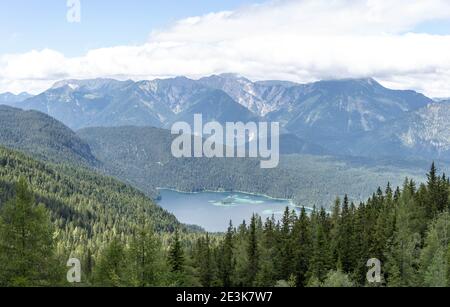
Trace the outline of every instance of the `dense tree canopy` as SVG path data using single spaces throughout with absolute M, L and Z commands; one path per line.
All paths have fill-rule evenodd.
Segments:
M 110 178 L 97 175 L 86 170 L 40 163 L 15 152 L 0 149 L 0 286 L 40 286 L 66 284 L 64 266 L 70 255 L 82 260 L 83 284 L 95 286 L 203 286 L 207 287 L 222 286 L 344 287 L 359 286 L 450 286 L 450 183 L 446 175 L 439 175 L 433 163 L 426 183 L 418 185 L 407 178 L 401 188 L 393 189 L 389 183 L 383 191 L 380 187 L 366 202 L 355 204 L 346 197 L 336 200 L 331 212 L 316 208 L 309 216 L 304 209 L 291 211 L 287 208 L 281 219 L 269 218 L 265 220 L 255 214 L 249 221 L 235 227 L 231 224 L 226 234 L 210 234 L 195 232 L 178 223 L 174 217 L 155 205 L 139 192 Z M 366 279 L 368 259 L 377 258 L 382 263 L 380 284 L 371 284 Z

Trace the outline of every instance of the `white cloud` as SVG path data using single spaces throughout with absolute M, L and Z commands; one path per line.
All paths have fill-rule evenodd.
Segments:
M 220 12 L 181 20 L 169 28 L 151 33 L 148 43 L 141 46 L 122 46 L 92 50 L 82 57 L 69 58 L 56 51 L 50 50 L 33 51 L 23 54 L 0 56 L 0 91 L 37 91 L 44 90 L 57 80 L 65 78 L 80 78 L 113 77 L 121 79 L 148 79 L 184 75 L 195 78 L 216 73 L 235 72 L 253 79 L 281 79 L 304 82 L 327 78 L 374 77 L 390 87 L 415 89 L 432 96 L 450 96 L 450 36 L 412 33 L 415 27 L 424 22 L 450 18 L 450 0 L 368 0 L 364 1 L 348 0 L 300 0 L 296 1 L 275 1 L 260 5 L 249 6 L 232 12 Z

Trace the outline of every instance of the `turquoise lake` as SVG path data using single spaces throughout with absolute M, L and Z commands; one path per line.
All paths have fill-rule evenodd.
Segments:
M 157 203 L 162 207 L 175 215 L 180 222 L 187 224 L 199 225 L 209 232 L 223 232 L 227 230 L 230 219 L 235 226 L 239 224 L 244 220 L 248 221 L 254 213 L 258 214 L 264 219 L 273 215 L 279 220 L 287 206 L 294 210 L 296 208 L 289 200 L 280 200 L 262 196 L 231 192 L 213 192 L 185 193 L 161 188 L 160 192 L 162 199 Z

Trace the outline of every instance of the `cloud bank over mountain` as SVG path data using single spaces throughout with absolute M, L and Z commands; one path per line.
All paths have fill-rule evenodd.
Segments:
M 181 20 L 167 28 L 151 32 L 147 44 L 131 46 L 116 46 L 91 50 L 81 57 L 69 57 L 52 49 L 34 50 L 25 53 L 0 55 L 0 92 L 7 91 L 17 92 L 28 91 L 36 93 L 47 88 L 57 80 L 69 78 L 87 78 L 108 77 L 139 80 L 182 75 L 194 78 L 227 72 L 234 72 L 255 80 L 279 79 L 300 82 L 309 82 L 321 79 L 374 77 L 387 86 L 402 89 L 413 89 L 434 97 L 450 97 L 450 35 L 438 35 L 419 31 L 421 25 L 432 22 L 437 23 L 450 19 L 450 1 L 440 0 L 357 1 L 347 0 L 300 0 L 296 1 L 273 1 L 262 4 L 243 7 L 234 11 L 218 12 Z

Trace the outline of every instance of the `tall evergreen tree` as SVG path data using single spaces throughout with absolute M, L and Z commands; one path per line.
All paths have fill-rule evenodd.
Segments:
M 118 287 L 129 286 L 129 282 L 127 274 L 127 269 L 128 265 L 127 260 L 127 256 L 124 244 L 116 236 L 111 242 L 104 250 L 101 254 L 94 273 L 94 282 L 96 285 L 108 287 Z
M 277 261 L 278 252 L 277 247 L 277 239 L 275 231 L 275 220 L 272 215 L 272 219 L 268 218 L 265 223 L 263 232 L 261 240 L 260 264 L 260 268 L 258 276 L 257 286 L 268 287 L 275 285 L 277 280 L 278 273 L 275 265 Z
M 206 234 L 206 236 L 202 237 L 197 240 L 195 255 L 195 262 L 199 272 L 199 279 L 203 287 L 209 287 L 213 286 L 215 279 L 215 270 L 213 260 L 213 254 L 209 234 Z
M 331 240 L 330 244 L 331 254 L 333 258 L 333 262 L 337 264 L 339 261 L 338 243 L 339 241 L 339 234 L 341 218 L 341 201 L 339 197 L 337 197 L 334 203 L 333 209 L 331 215 L 331 225 L 330 240 Z
M 428 180 L 427 184 L 428 190 L 427 210 L 427 217 L 431 218 L 444 210 L 449 208 L 449 187 L 445 178 L 445 174 L 441 177 L 438 176 L 436 167 L 433 161 L 430 171 L 427 175 Z
M 424 246 L 421 252 L 420 259 L 420 270 L 423 286 L 438 286 L 442 287 L 447 286 L 449 282 L 448 277 L 449 266 L 447 253 L 450 245 L 450 213 L 446 212 L 439 215 L 436 220 L 432 222 L 431 226 L 426 235 Z
M 1 210 L 0 217 L 0 285 L 5 286 L 37 286 L 54 285 L 57 281 L 62 279 L 63 275 L 61 270 L 62 266 L 58 264 L 55 254 L 55 246 L 53 240 L 53 226 L 46 208 L 42 205 L 37 205 L 25 179 L 21 178 L 16 185 L 16 194 L 15 199 L 8 201 Z
M 349 273 L 352 271 L 354 262 L 354 256 L 353 243 L 352 239 L 351 234 L 353 234 L 353 225 L 352 212 L 350 206 L 349 200 L 346 194 L 343 203 L 341 217 L 339 224 L 337 243 L 338 251 L 338 261 L 344 273 Z
M 161 281 L 163 278 L 163 271 L 164 267 L 161 254 L 162 246 L 160 241 L 155 234 L 152 226 L 148 224 L 144 214 L 142 213 L 141 222 L 130 244 L 129 254 L 130 260 L 130 277 L 133 285 L 141 287 L 161 286 Z
M 234 265 L 233 244 L 234 232 L 231 220 L 228 229 L 222 244 L 220 248 L 219 260 L 218 261 L 219 277 L 221 286 L 226 287 L 232 286 L 233 275 L 234 273 Z
M 311 279 L 320 281 L 321 283 L 326 277 L 328 271 L 332 269 L 333 263 L 333 259 L 330 246 L 330 232 L 331 224 L 323 207 L 318 213 L 315 209 L 311 216 L 311 241 L 312 251 L 309 264 L 309 275 Z
M 181 243 L 178 229 L 177 229 L 174 234 L 172 243 L 170 247 L 168 258 L 168 262 L 170 267 L 171 272 L 176 273 L 182 273 L 185 260 L 184 252 Z
M 257 216 L 253 214 L 249 228 L 248 236 L 247 257 L 248 262 L 247 265 L 247 285 L 253 286 L 256 280 L 259 269 L 259 259 L 260 255 L 258 243 L 257 228 Z
M 289 207 L 287 207 L 284 212 L 281 222 L 281 226 L 278 245 L 280 254 L 279 278 L 284 280 L 288 280 L 292 271 L 294 258 L 293 255 L 293 249 L 291 232 L 292 230 L 293 222 L 295 219 L 295 214 L 290 211 Z
M 293 231 L 294 255 L 295 264 L 294 271 L 295 278 L 297 287 L 304 287 L 307 285 L 308 277 L 308 271 L 310 260 L 312 246 L 311 245 L 310 221 L 308 216 L 304 207 L 303 206 L 299 217 L 295 224 Z
M 386 273 L 389 286 L 417 286 L 419 283 L 418 277 L 419 259 L 421 240 L 420 234 L 415 231 L 411 226 L 411 208 L 414 201 L 414 193 L 415 189 L 411 181 L 405 181 L 404 188 L 396 208 L 395 217 L 395 229 L 392 237 L 389 241 L 386 250 Z

